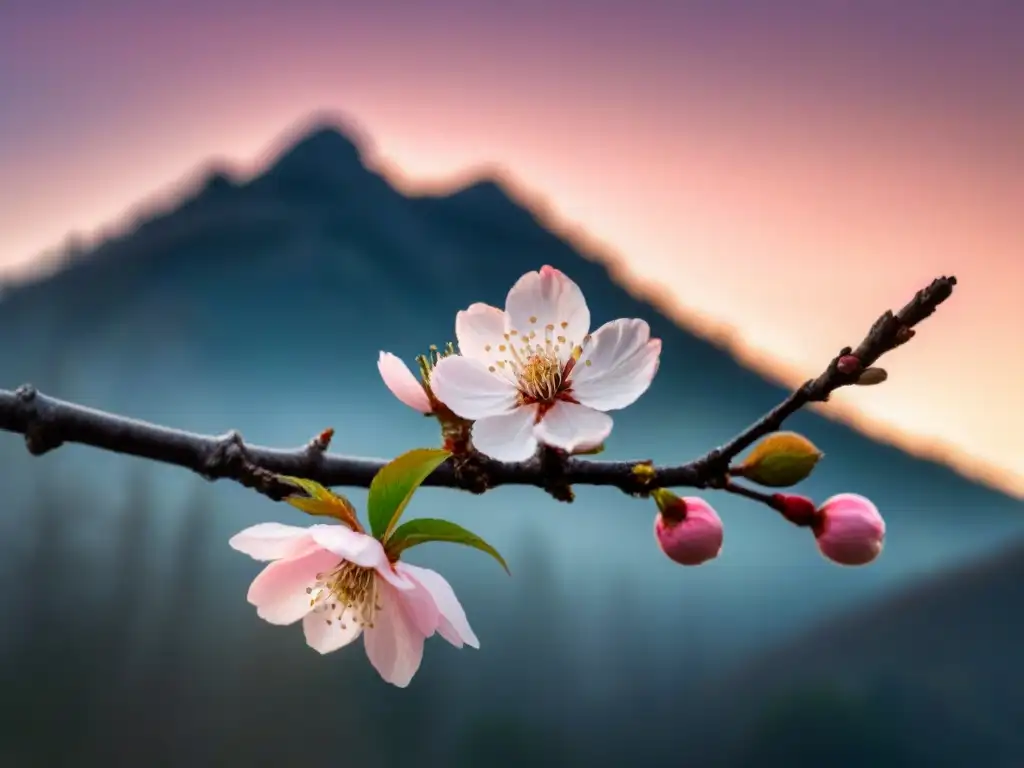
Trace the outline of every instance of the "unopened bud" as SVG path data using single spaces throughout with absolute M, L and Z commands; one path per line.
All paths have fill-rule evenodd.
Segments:
M 666 489 L 657 489 L 652 494 L 658 506 L 659 511 L 655 518 L 654 533 L 659 546 L 668 557 L 681 565 L 694 566 L 702 564 L 718 556 L 721 550 L 724 536 L 724 529 L 721 519 L 710 505 L 702 499 L 695 497 L 680 498 Z
M 862 372 L 855 383 L 860 386 L 869 386 L 879 384 L 887 380 L 888 375 L 886 370 L 878 367 L 869 367 Z
M 818 511 L 818 517 L 812 528 L 820 551 L 825 557 L 841 565 L 854 566 L 867 564 L 877 558 L 883 549 L 886 529 L 884 520 L 873 503 L 865 497 L 848 493 L 834 496 L 825 501 Z
M 795 525 L 802 527 L 809 527 L 817 520 L 818 514 L 813 501 L 805 496 L 785 494 L 774 494 L 772 497 L 773 507 L 778 511 L 789 521 Z
M 837 362 L 837 370 L 841 373 L 847 375 L 853 374 L 860 370 L 861 364 L 860 359 L 853 355 L 842 355 Z
M 794 485 L 807 478 L 824 454 L 806 438 L 794 432 L 777 432 L 768 436 L 757 445 L 743 463 L 732 469 L 733 474 L 740 476 L 767 487 L 788 487 Z

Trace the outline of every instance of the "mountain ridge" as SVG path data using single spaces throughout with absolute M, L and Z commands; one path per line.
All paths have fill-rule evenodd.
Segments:
M 580 232 L 555 228 L 551 216 L 538 204 L 508 186 L 493 167 L 441 193 L 404 195 L 368 163 L 370 141 L 353 122 L 333 114 L 316 114 L 285 134 L 285 138 L 254 174 L 245 179 L 224 160 L 210 160 L 172 202 L 165 199 L 145 210 L 139 210 L 131 223 L 84 252 L 58 263 L 54 271 L 32 279 L 3 283 L 2 300 L 17 301 L 21 289 L 47 282 L 51 278 L 70 279 L 82 274 L 73 270 L 85 262 L 113 258 L 142 231 L 179 226 L 179 231 L 233 216 L 252 217 L 250 208 L 239 213 L 236 206 L 260 204 L 265 228 L 271 230 L 273 222 L 295 216 L 297 208 L 321 207 L 329 215 L 336 205 L 347 209 L 347 216 L 365 215 L 383 201 L 461 226 L 495 228 L 520 235 L 529 230 L 542 239 L 551 233 L 567 239 L 582 256 L 602 266 L 619 286 L 667 317 L 685 332 L 706 341 L 770 383 L 786 385 L 798 378 L 795 372 L 766 369 L 758 351 L 747 346 L 737 332 L 679 305 L 663 286 L 635 275 L 615 256 Z M 822 415 L 863 433 L 873 441 L 890 444 L 907 453 L 941 465 L 1020 500 L 1024 497 L 1005 485 L 995 469 L 959 454 L 956 447 L 894 432 L 884 422 L 854 416 L 834 407 L 821 410 Z M 354 204 L 346 195 L 347 190 L 362 186 Z
M 735 728 L 748 736 L 736 740 L 737 765 L 746 765 L 755 753 L 766 760 L 765 747 L 774 748 L 771 757 L 787 765 L 800 756 L 817 766 L 831 754 L 855 754 L 857 741 L 887 743 L 888 760 L 869 764 L 893 764 L 893 754 L 915 757 L 909 764 L 962 765 L 965 752 L 986 765 L 1017 765 L 1024 750 L 1024 736 L 1017 727 L 1024 717 L 1024 677 L 1012 667 L 1024 638 L 1024 622 L 1013 608 L 1024 595 L 1024 540 L 1016 539 L 987 557 L 908 583 L 868 605 L 824 621 L 791 640 L 750 659 L 702 695 L 708 712 L 727 716 Z M 860 727 L 847 734 L 826 724 L 828 720 L 858 720 Z M 934 732 L 924 741 L 914 736 L 929 723 Z M 992 613 L 993 603 L 1007 609 Z M 815 723 L 826 733 L 815 734 Z

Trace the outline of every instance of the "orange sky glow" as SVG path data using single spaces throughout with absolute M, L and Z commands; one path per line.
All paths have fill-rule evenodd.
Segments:
M 857 344 L 878 313 L 899 307 L 938 274 L 956 274 L 960 283 L 953 298 L 920 327 L 916 339 L 884 360 L 891 378 L 879 387 L 841 391 L 823 411 L 911 451 L 946 461 L 966 473 L 1024 499 L 1024 411 L 1017 402 L 1024 383 L 1024 234 L 1024 94 L 1013 101 L 1004 89 L 948 85 L 944 94 L 899 83 L 872 89 L 851 69 L 815 67 L 817 51 L 800 81 L 768 51 L 748 55 L 744 65 L 696 48 L 681 65 L 648 51 L 644 78 L 629 77 L 599 46 L 561 47 L 559 57 L 573 57 L 574 69 L 562 67 L 540 38 L 528 59 L 493 41 L 493 56 L 479 59 L 479 46 L 449 44 L 443 57 L 432 55 L 438 42 L 397 35 L 355 52 L 311 46 L 291 52 L 287 67 L 272 66 L 274 55 L 250 56 L 242 46 L 192 50 L 190 62 L 217 55 L 217 73 L 197 82 L 185 66 L 159 76 L 129 107 L 105 108 L 103 127 L 61 135 L 23 136 L 15 152 L 0 137 L 0 274 L 13 278 L 46 269 L 45 249 L 57 246 L 70 231 L 94 235 L 127 222 L 136 203 L 149 204 L 182 184 L 203 161 L 226 158 L 243 173 L 256 170 L 298 120 L 326 109 L 350 115 L 370 139 L 369 160 L 405 190 L 438 189 L 484 170 L 501 172 L 519 195 L 592 254 L 616 264 L 624 283 L 699 333 L 726 339 L 744 362 L 789 385 L 817 374 L 841 346 Z M 346 55 L 362 63 L 354 75 Z

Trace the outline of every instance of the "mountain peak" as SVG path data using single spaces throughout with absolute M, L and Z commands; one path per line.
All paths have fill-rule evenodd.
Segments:
M 305 182 L 316 181 L 334 184 L 344 184 L 365 176 L 367 171 L 362 159 L 362 153 L 358 142 L 335 123 L 319 121 L 312 124 L 279 154 L 265 176 L 279 180 Z

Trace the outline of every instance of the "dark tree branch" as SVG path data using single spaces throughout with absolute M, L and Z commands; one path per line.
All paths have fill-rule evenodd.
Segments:
M 739 491 L 727 479 L 730 462 L 761 437 L 780 428 L 785 419 L 808 403 L 826 401 L 834 389 L 856 383 L 862 371 L 913 335 L 913 329 L 953 293 L 955 277 L 940 277 L 922 290 L 898 313 L 885 312 L 856 349 L 844 348 L 817 379 L 807 381 L 779 405 L 726 444 L 687 464 L 655 467 L 647 461 L 608 462 L 575 458 L 547 449 L 525 462 L 501 463 L 476 453 L 454 456 L 428 477 L 424 485 L 458 488 L 476 493 L 501 485 L 534 485 L 562 500 L 571 501 L 573 484 L 613 486 L 629 494 L 644 495 L 656 487 L 722 488 L 760 501 L 758 492 L 747 489 Z M 34 455 L 41 455 L 69 441 L 188 468 L 211 480 L 227 477 L 277 500 L 295 492 L 295 488 L 278 480 L 276 475 L 300 476 L 331 486 L 367 487 L 386 460 L 336 455 L 327 452 L 333 431 L 327 429 L 303 447 L 287 450 L 245 444 L 238 432 L 209 436 L 164 427 L 88 408 L 46 396 L 27 384 L 14 391 L 0 390 L 0 429 L 24 435 L 28 450 Z

